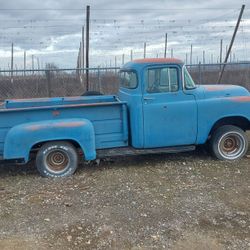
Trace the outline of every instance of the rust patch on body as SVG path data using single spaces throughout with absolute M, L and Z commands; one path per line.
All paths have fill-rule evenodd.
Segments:
M 61 122 L 56 124 L 55 123 L 53 127 L 79 127 L 83 125 L 85 123 L 82 121 L 76 121 L 74 122 Z
M 55 111 L 52 111 L 52 115 L 55 116 L 59 116 L 60 114 L 61 113 L 57 110 L 53 110 Z
M 26 128 L 31 131 L 36 131 L 41 129 L 45 126 L 44 125 L 40 125 L 36 124 L 37 125 L 31 125 Z
M 237 97 L 232 97 L 229 99 L 235 102 L 250 102 L 250 96 L 239 96 Z
M 143 59 L 138 59 L 133 61 L 133 62 L 138 63 L 173 63 L 182 64 L 184 63 L 180 60 L 175 58 L 147 58 Z
M 218 91 L 225 90 L 231 87 L 232 89 L 232 86 L 221 85 L 215 86 L 217 85 L 213 85 L 209 86 L 204 86 L 205 90 L 208 91 Z
M 26 128 L 30 131 L 36 131 L 40 130 L 44 128 L 50 128 L 48 127 L 57 128 L 70 128 L 79 127 L 83 125 L 84 125 L 85 122 L 81 121 L 74 121 L 70 122 L 61 122 L 50 124 L 44 124 L 46 125 L 42 124 L 43 125 L 39 124 L 31 125 Z

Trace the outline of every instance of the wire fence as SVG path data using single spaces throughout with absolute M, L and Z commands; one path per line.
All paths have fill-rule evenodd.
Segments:
M 222 69 L 223 65 L 225 65 L 225 70 L 222 78 L 220 84 L 228 84 L 239 85 L 244 87 L 250 90 L 250 62 L 240 62 L 240 63 L 212 64 L 205 64 L 187 65 L 188 69 L 196 83 L 199 84 L 217 84 L 220 73 Z
M 48 69 L 44 70 L 16 70 L 10 71 L 8 70 L 0 71 L 0 99 L 23 98 L 55 97 L 56 96 L 79 96 L 86 92 L 86 69 Z M 89 68 L 89 90 L 101 92 L 105 94 L 113 94 L 117 93 L 119 85 L 119 75 L 118 77 L 119 68 Z
M 54 97 L 57 96 L 78 96 L 86 92 L 86 69 L 79 69 L 74 68 L 70 69 L 57 69 L 35 70 L 0 70 L 0 99 L 25 98 Z M 92 68 L 88 69 L 89 73 L 89 90 L 94 91 L 98 91 L 105 94 L 117 94 L 119 87 L 119 68 L 112 67 L 108 68 L 102 68 Z M 250 91 L 250 62 L 244 62 L 240 63 L 229 63 L 226 65 L 224 74 L 222 79 L 221 84 L 233 84 L 245 87 Z M 223 65 L 224 64 L 196 64 L 187 66 L 194 80 L 198 84 L 216 84 L 218 80 L 220 71 Z

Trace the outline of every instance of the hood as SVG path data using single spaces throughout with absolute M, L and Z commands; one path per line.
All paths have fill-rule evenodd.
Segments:
M 228 97 L 233 96 L 231 97 L 238 96 L 250 96 L 250 94 L 248 90 L 243 87 L 235 85 L 201 85 L 198 87 L 202 88 L 203 92 L 204 92 L 205 98 L 224 97 Z

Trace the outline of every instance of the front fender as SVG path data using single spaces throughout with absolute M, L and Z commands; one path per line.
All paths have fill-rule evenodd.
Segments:
M 26 163 L 29 159 L 30 150 L 33 146 L 40 143 L 48 141 L 63 140 L 71 140 L 77 142 L 80 146 L 84 153 L 86 160 L 92 160 L 96 158 L 95 141 L 94 129 L 92 124 L 89 120 L 85 119 L 60 119 L 56 120 L 49 120 L 34 122 L 26 123 L 15 126 L 10 129 L 5 139 L 4 146 L 4 159 L 16 159 L 23 158 Z

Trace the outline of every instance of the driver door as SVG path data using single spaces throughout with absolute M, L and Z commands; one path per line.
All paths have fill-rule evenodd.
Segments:
M 176 65 L 166 65 L 164 66 L 157 66 L 146 68 L 144 75 L 145 83 L 143 99 L 144 131 L 144 148 L 165 147 L 169 146 L 188 145 L 194 144 L 196 142 L 197 130 L 197 107 L 194 95 L 183 92 L 182 87 L 182 73 L 180 68 Z

